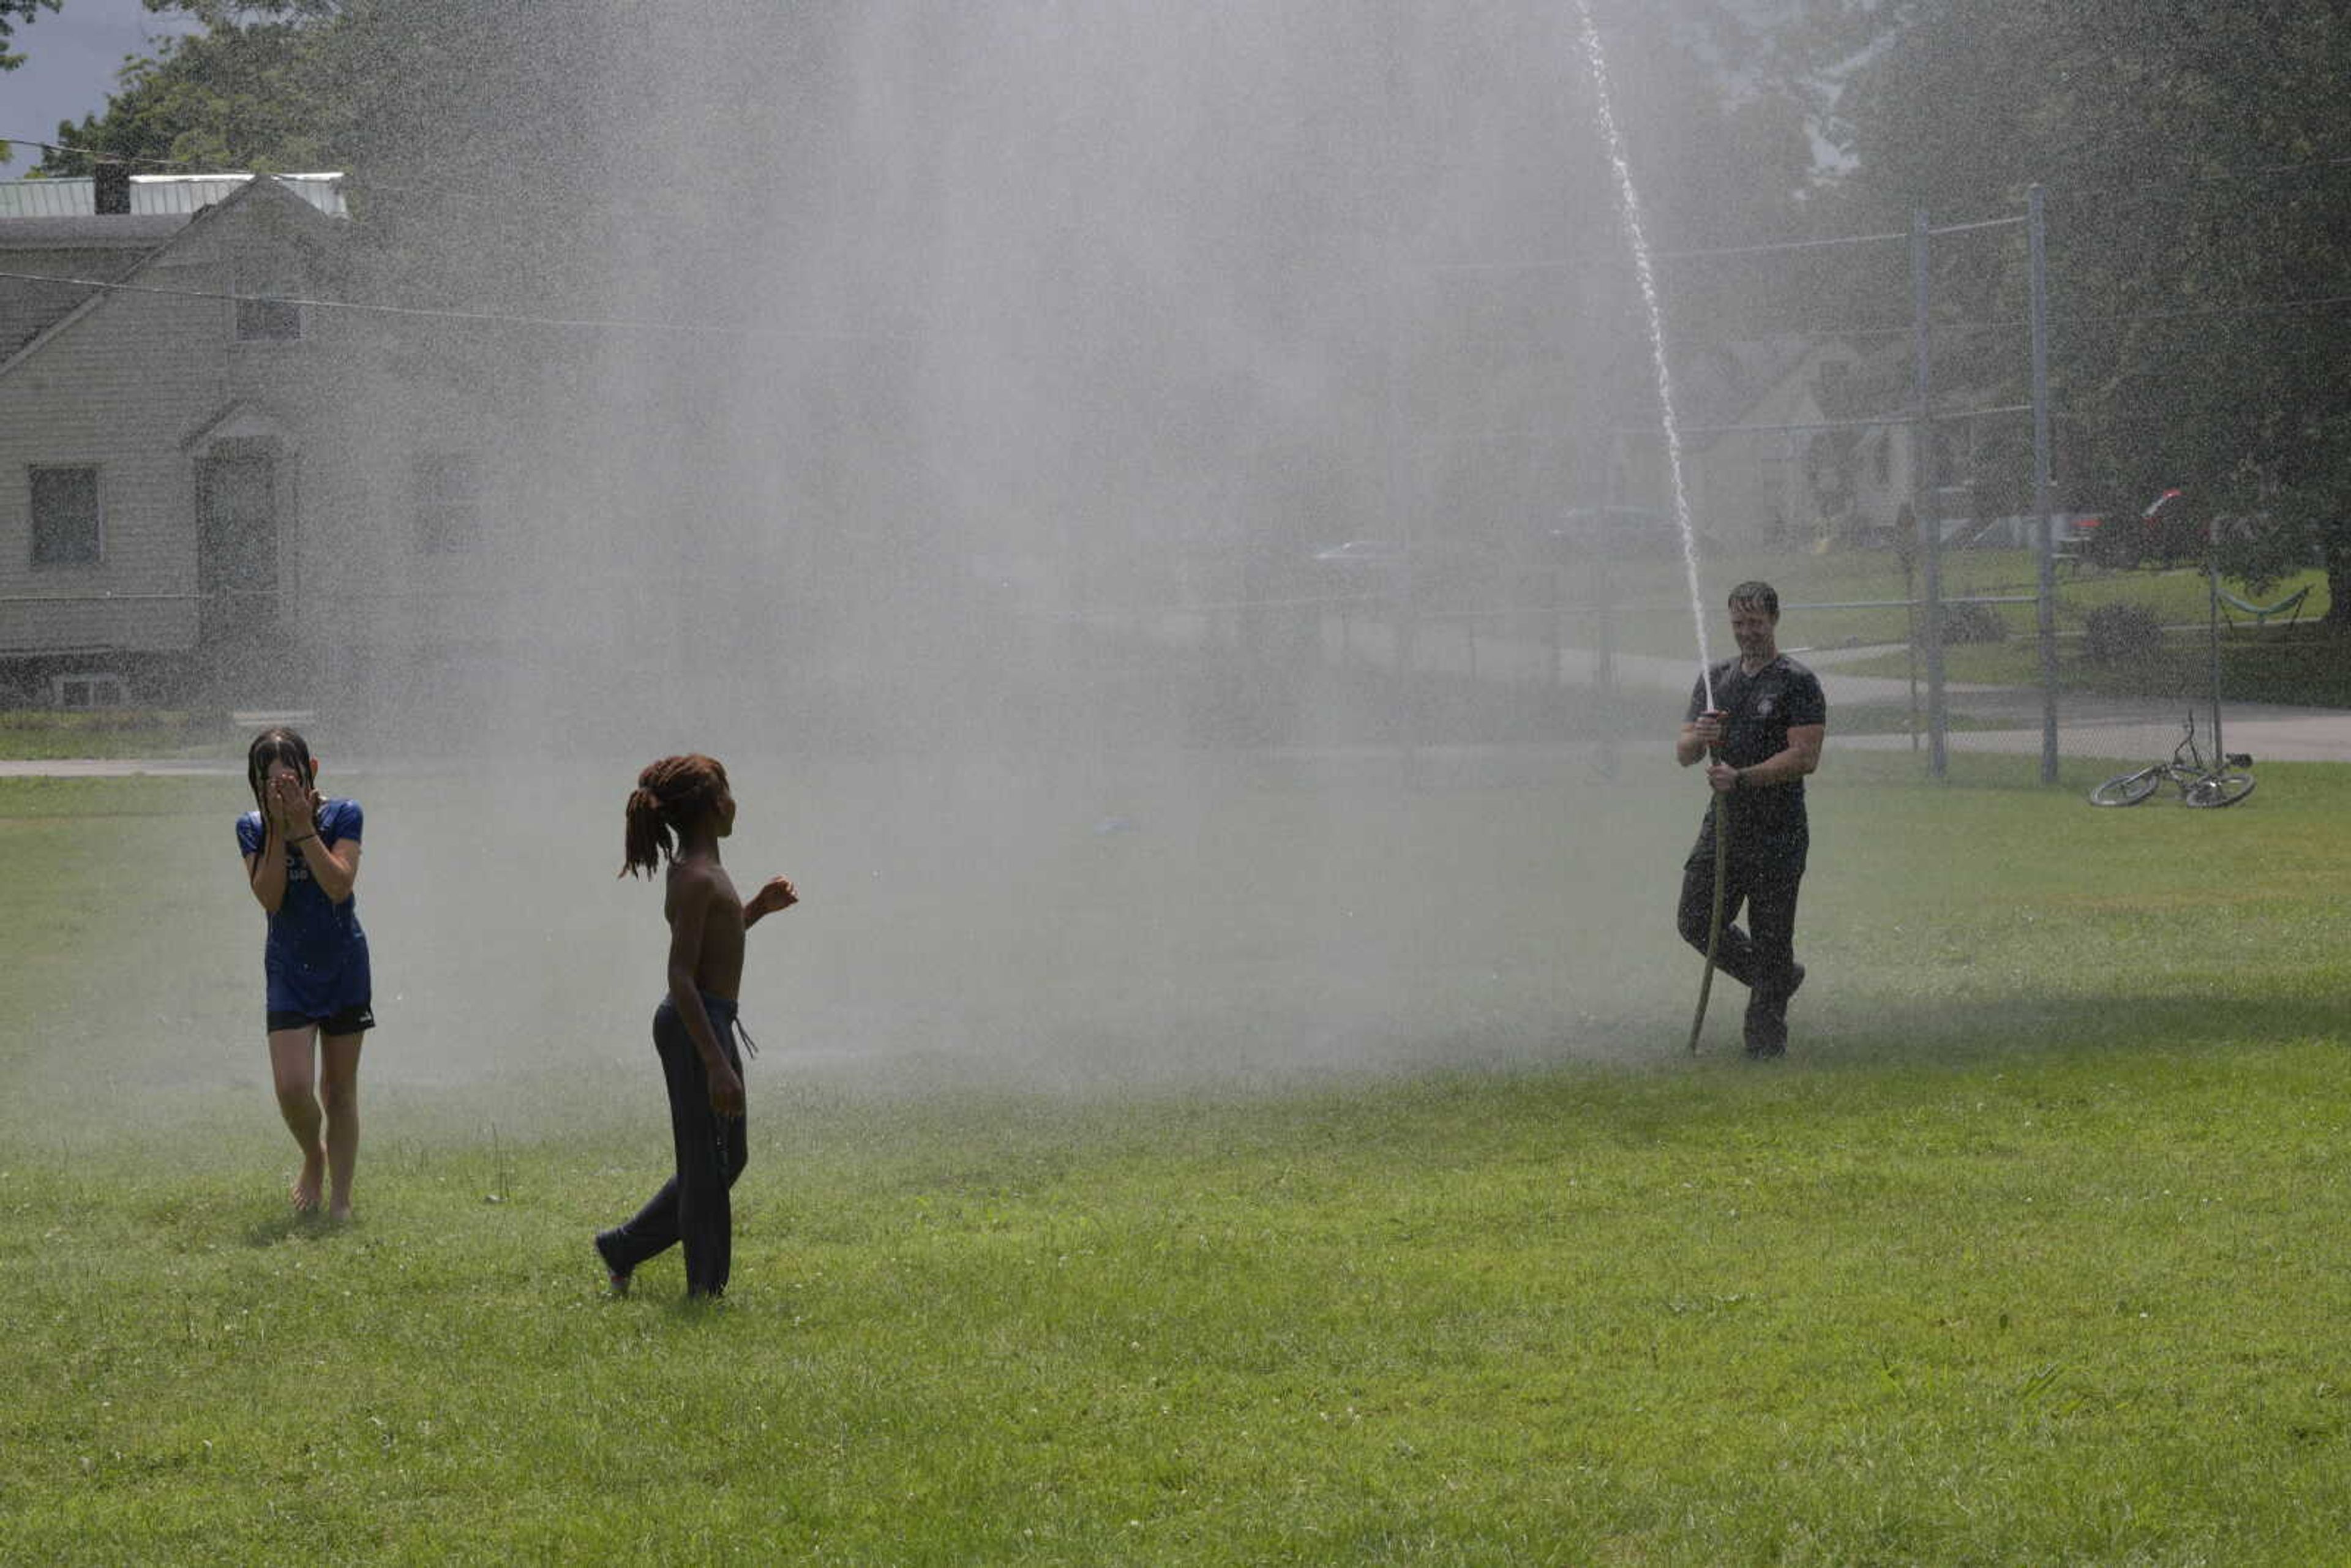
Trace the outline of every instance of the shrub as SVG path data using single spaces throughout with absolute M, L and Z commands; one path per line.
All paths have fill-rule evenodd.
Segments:
M 2108 517 L 2090 534 L 2085 549 L 2086 557 L 2092 564 L 2109 569 L 2126 569 L 2137 566 L 2144 556 L 2143 529 L 2137 518 L 2127 516 Z
M 2159 653 L 2163 642 L 2161 624 L 2154 612 L 2142 603 L 2118 602 L 2096 606 L 2085 616 L 2084 653 L 2089 662 L 2108 666 L 2144 663 Z
M 2005 641 L 2008 635 L 2008 625 L 1993 605 L 1977 603 L 1959 603 L 1943 606 L 1942 633 L 1944 643 L 1994 643 Z

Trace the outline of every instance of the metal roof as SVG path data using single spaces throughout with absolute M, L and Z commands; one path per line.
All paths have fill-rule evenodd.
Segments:
M 249 173 L 133 175 L 131 180 L 131 216 L 189 216 L 233 194 L 256 176 Z M 96 216 L 95 180 L 87 176 L 0 182 L 0 218 L 90 218 Z M 340 172 L 269 175 L 282 186 L 330 217 L 348 217 Z

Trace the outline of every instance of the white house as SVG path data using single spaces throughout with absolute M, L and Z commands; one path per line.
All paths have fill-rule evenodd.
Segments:
M 345 209 L 340 174 L 66 178 L 0 184 L 0 700 L 71 701 L 121 689 L 133 698 L 193 690 L 254 705 L 310 695 L 371 663 L 463 650 L 499 616 L 517 561 L 490 534 L 506 475 L 499 450 L 544 431 L 517 383 L 558 373 L 463 319 L 333 305 L 381 294 Z
M 330 286 L 347 224 L 337 175 L 129 177 L 0 183 L 0 655 L 21 695 L 89 668 L 149 681 L 212 650 L 266 643 L 304 573 L 304 463 L 312 455 L 308 416 L 325 402 L 322 344 L 337 329 L 291 300 Z
M 1685 429 L 1684 478 L 1698 525 L 1719 543 L 1744 547 L 1886 540 L 1912 517 L 1914 428 L 1909 419 L 1912 349 L 1907 336 L 1865 342 L 1782 338 L 1711 349 L 1689 357 L 1678 371 L 1677 400 Z M 1944 420 L 1936 424 L 1938 494 L 1932 503 L 1951 517 L 1969 515 L 1968 482 L 1976 476 L 1981 426 L 1975 421 Z M 1662 443 L 1646 432 L 1626 432 L 1616 438 L 1623 492 L 1629 501 L 1663 507 L 1669 494 Z

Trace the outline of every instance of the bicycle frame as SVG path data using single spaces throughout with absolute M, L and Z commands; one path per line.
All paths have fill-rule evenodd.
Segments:
M 2187 717 L 2183 736 L 2168 760 L 2105 780 L 2088 793 L 2093 805 L 2112 807 L 2137 805 L 2152 796 L 2167 782 L 2179 790 L 2181 803 L 2194 807 L 2222 807 L 2237 803 L 2252 792 L 2255 782 L 2247 773 L 2231 773 L 2228 768 L 2251 768 L 2252 755 L 2221 752 L 2215 762 L 2208 763 L 2197 743 L 2195 717 L 2192 708 Z

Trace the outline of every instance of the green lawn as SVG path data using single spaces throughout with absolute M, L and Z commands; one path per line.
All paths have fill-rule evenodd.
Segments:
M 2122 695 L 2193 695 L 2209 691 L 2206 579 L 2196 570 L 2107 571 L 2092 569 L 2059 577 L 2056 609 L 2062 680 L 2067 688 Z M 1775 584 L 1784 607 L 1781 641 L 1787 646 L 1828 647 L 1902 643 L 1909 634 L 1908 616 L 1902 610 L 1819 609 L 1813 606 L 1902 599 L 1924 589 L 1915 578 L 1908 587 L 1891 552 L 1844 550 L 1817 555 L 1740 556 L 1708 561 L 1701 584 L 1714 601 L 1735 581 L 1759 576 Z M 2319 625 L 2329 601 L 2325 573 L 2314 569 L 2254 594 L 2240 580 L 2223 579 L 2230 591 L 2267 604 L 2307 585 L 2312 591 L 2299 623 L 2223 631 L 2223 693 L 2231 700 L 2351 706 L 2351 644 L 2339 631 Z M 1646 563 L 1615 570 L 1618 643 L 1628 651 L 1686 657 L 1692 637 L 1687 585 L 1677 568 Z M 2037 606 L 2030 602 L 1993 606 L 2010 634 L 2001 643 L 1947 644 L 1947 674 L 1951 680 L 1994 685 L 2038 685 Z M 2080 657 L 2079 632 L 2090 610 L 2117 601 L 2143 604 L 2174 632 L 2166 658 L 2121 669 L 2089 664 Z M 2028 551 L 1966 549 L 1945 556 L 1943 591 L 1948 597 L 2030 597 L 2036 592 L 2035 565 Z M 1908 668 L 1907 653 L 1896 647 L 1870 662 L 1838 665 L 1847 674 L 1901 676 Z M 1728 642 L 1718 603 L 1709 602 L 1713 641 Z
M 660 974 L 656 895 L 611 878 L 620 810 L 611 777 L 360 778 L 382 1036 L 371 1045 L 360 1222 L 329 1231 L 283 1216 L 287 1160 L 259 1063 L 256 926 L 227 847 L 240 782 L 0 783 L 0 936 L 18 963 L 0 997 L 0 1316 L 13 1389 L 0 1417 L 0 1562 L 2308 1563 L 2336 1560 L 2351 1514 L 2347 1084 L 2337 1029 L 2351 969 L 2351 776 L 2325 767 L 2273 767 L 2240 809 L 2107 812 L 2029 784 L 2031 760 L 1956 758 L 1950 786 L 1910 783 L 1908 758 L 1834 756 L 1817 783 L 1795 1056 L 1761 1070 L 1737 1060 L 1734 986 L 1697 1061 L 1681 1052 L 1697 968 L 1668 931 L 1672 878 L 1697 816 L 1687 776 L 1632 758 L 1612 781 L 1572 757 L 1077 761 L 1061 769 L 737 767 L 737 871 L 792 870 L 809 904 L 754 935 L 753 1163 L 739 1190 L 735 1292 L 721 1311 L 686 1311 L 666 1259 L 622 1302 L 603 1299 L 584 1243 L 659 1178 L 665 1136 L 643 1025 Z
M 235 757 L 242 739 L 227 733 L 225 716 L 220 714 L 160 710 L 89 710 L 0 709 L 0 758 Z
M 2223 632 L 2220 643 L 2220 685 L 2224 700 L 2351 708 L 2351 638 L 2336 628 L 2305 623 L 2297 627 Z M 2211 642 L 2207 630 L 2168 631 L 2159 656 L 2125 664 L 2099 664 L 2085 658 L 2078 637 L 2060 641 L 2058 668 L 2061 689 L 2116 695 L 2207 697 L 2212 688 Z M 2041 678 L 2037 639 L 2026 634 L 2001 643 L 1949 646 L 1946 650 L 1946 677 L 1953 681 L 1999 685 L 2038 685 Z M 1841 673 L 1893 676 L 1907 672 L 1907 654 L 1898 649 L 1867 661 L 1839 664 Z

